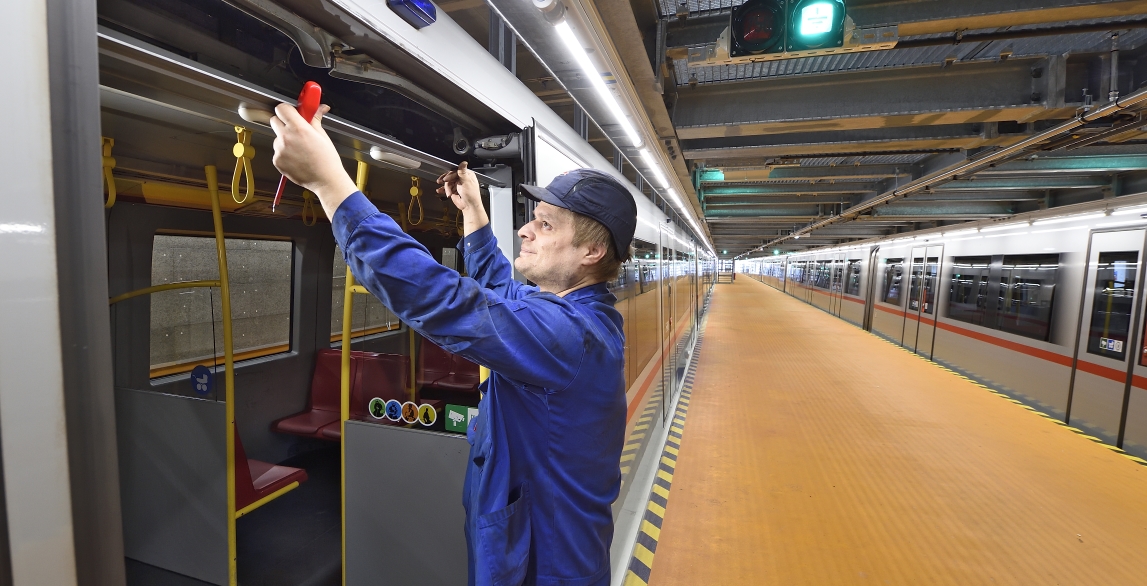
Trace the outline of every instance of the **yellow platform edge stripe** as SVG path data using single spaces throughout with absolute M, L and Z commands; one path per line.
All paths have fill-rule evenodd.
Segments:
M 671 469 L 675 469 L 675 458 L 679 455 L 680 441 L 684 434 L 684 426 L 696 373 L 707 317 L 698 325 L 697 339 L 679 398 L 675 416 L 672 420 L 668 431 L 677 433 L 681 438 L 676 438 L 667 434 L 659 465 L 664 464 Z M 643 518 L 639 531 L 655 544 L 652 551 L 640 542 L 635 543 L 623 586 L 647 586 L 647 581 L 633 571 L 634 562 L 638 562 L 651 572 L 661 529 Z M 659 468 L 656 477 L 661 479 L 664 485 L 654 481 L 646 509 L 661 519 L 665 518 L 673 475 Z M 665 508 L 654 501 L 654 494 L 666 502 Z

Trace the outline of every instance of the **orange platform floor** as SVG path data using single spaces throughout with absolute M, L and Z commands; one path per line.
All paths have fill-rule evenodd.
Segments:
M 734 283 L 715 287 L 690 404 L 649 583 L 653 586 L 686 585 L 990 584 L 1147 585 L 1147 468 L 942 368 L 761 283 L 742 276 Z

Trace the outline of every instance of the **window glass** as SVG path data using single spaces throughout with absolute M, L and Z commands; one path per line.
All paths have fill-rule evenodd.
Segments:
M 290 351 L 293 245 L 290 241 L 226 238 L 232 314 L 233 350 L 236 361 Z M 152 378 L 192 371 L 195 366 L 221 364 L 223 357 L 223 329 L 221 301 L 219 287 L 169 290 L 150 295 L 150 370 Z M 151 281 L 152 286 L 176 282 L 219 279 L 218 259 L 214 237 L 157 235 L 153 238 Z
M 1001 272 L 1000 290 L 997 304 L 996 327 L 1000 330 L 1039 340 L 1049 341 L 1053 301 L 1059 262 L 1059 255 L 1014 255 L 1004 257 Z
M 838 260 L 833 262 L 833 270 L 831 282 L 832 282 L 832 290 L 835 294 L 841 292 L 843 288 L 844 278 L 844 261 Z
M 956 257 L 952 260 L 953 264 L 947 313 L 947 318 L 983 326 L 987 305 L 987 294 L 991 257 L 983 256 Z
M 828 289 L 830 285 L 831 273 L 831 261 L 816 261 L 816 268 L 814 286 L 821 289 Z
M 1099 254 L 1096 279 L 1094 286 L 1093 299 L 1087 349 L 1088 353 L 1123 360 L 1126 354 L 1137 268 L 1138 252 L 1107 252 Z
M 374 335 L 401 328 L 401 324 L 396 316 L 372 295 L 356 295 L 352 305 L 352 338 Z M 332 305 L 330 338 L 331 342 L 341 341 L 343 327 L 344 297 L 347 267 L 340 249 L 336 246 L 334 256 L 332 283 Z
M 861 266 L 861 261 L 858 259 L 848 259 L 847 276 L 847 282 L 844 293 L 855 296 L 860 296 Z
M 902 284 L 903 274 L 903 259 L 899 258 L 894 259 L 890 258 L 885 260 L 886 266 L 882 300 L 887 303 L 897 306 L 901 305 Z

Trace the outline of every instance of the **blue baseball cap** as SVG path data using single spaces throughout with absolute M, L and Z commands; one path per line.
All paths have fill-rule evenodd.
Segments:
M 576 169 L 559 175 L 546 188 L 530 185 L 520 185 L 527 197 L 575 212 L 594 219 L 606 227 L 613 239 L 618 258 L 622 262 L 629 260 L 630 245 L 634 236 L 637 222 L 637 206 L 631 193 L 614 177 L 604 172 L 593 169 Z

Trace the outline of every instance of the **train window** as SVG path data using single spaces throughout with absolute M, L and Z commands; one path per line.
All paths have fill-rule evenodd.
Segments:
M 1137 267 L 1138 252 L 1106 252 L 1099 255 L 1087 347 L 1088 353 L 1123 360 L 1126 354 Z
M 638 239 L 634 239 L 633 243 L 634 249 L 634 258 L 637 266 L 638 294 L 644 293 L 652 288 L 656 286 L 657 278 L 656 266 L 658 257 L 658 247 L 651 243 Z
M 293 243 L 289 241 L 226 238 L 232 312 L 233 350 L 236 361 L 245 360 L 290 351 Z M 212 287 L 164 291 L 150 295 L 150 374 L 152 378 L 188 372 L 200 364 L 209 366 L 221 363 L 223 356 L 223 324 L 219 288 Z M 215 238 L 211 237 L 162 235 L 153 238 L 151 285 L 198 280 L 217 280 L 219 276 Z
M 901 305 L 903 270 L 903 258 L 890 258 L 885 260 L 886 265 L 882 301 L 897 306 Z
M 829 289 L 831 278 L 831 261 L 817 261 L 815 270 L 813 286 L 822 289 Z
M 997 329 L 1031 338 L 1045 341 L 1049 340 L 1053 301 L 1059 262 L 1059 255 L 1015 255 L 1004 257 L 1001 273 L 1000 290 L 997 304 L 996 325 Z
M 842 291 L 844 279 L 844 264 L 842 260 L 833 261 L 832 267 L 833 266 L 831 282 L 832 282 L 832 290 L 834 293 L 838 293 Z
M 352 337 L 364 337 L 399 329 L 401 324 L 397 317 L 376 298 L 372 295 L 357 295 L 352 306 L 351 331 Z M 346 268 L 345 260 L 340 249 L 336 247 L 334 255 L 332 286 L 332 305 L 330 342 L 341 342 L 343 327 L 343 315 Z
M 921 297 L 920 290 L 923 279 L 925 265 L 923 257 L 912 258 L 910 278 L 909 297 L 908 309 L 912 311 L 919 311 Z
M 983 326 L 987 305 L 987 294 L 991 257 L 985 256 L 975 257 L 954 257 L 953 263 L 947 318 Z
M 861 260 L 857 259 L 851 259 L 847 261 L 847 283 L 845 289 L 845 293 L 849 295 L 858 296 L 860 293 L 861 269 Z

